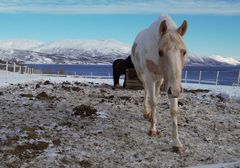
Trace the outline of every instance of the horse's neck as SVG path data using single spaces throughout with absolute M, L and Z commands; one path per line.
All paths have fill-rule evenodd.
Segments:
M 156 42 L 154 43 L 158 43 L 160 40 L 160 36 L 159 29 L 160 23 L 157 22 L 159 21 L 154 21 L 156 22 L 153 22 L 149 28 L 151 33 L 152 39 Z

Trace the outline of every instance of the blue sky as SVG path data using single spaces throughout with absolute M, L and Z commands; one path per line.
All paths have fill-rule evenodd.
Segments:
M 240 0 L 184 0 L 180 1 L 174 0 L 123 0 L 119 1 L 111 0 L 101 0 L 97 1 L 85 0 L 53 0 L 49 1 L 41 0 L 1 0 L 0 5 L 0 21 L 1 19 L 0 36 L 0 40 L 13 39 L 28 39 L 44 41 L 50 41 L 62 39 L 114 39 L 128 44 L 132 43 L 137 33 L 148 26 L 162 13 L 170 14 L 179 26 L 185 18 L 189 23 L 189 28 L 185 38 L 187 46 L 190 51 L 198 54 L 207 55 L 217 54 L 229 57 L 234 57 L 240 59 Z

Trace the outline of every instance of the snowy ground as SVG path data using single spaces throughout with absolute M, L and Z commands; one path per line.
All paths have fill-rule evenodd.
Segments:
M 78 77 L 70 76 L 65 77 L 53 76 L 34 74 L 31 75 L 27 74 L 21 74 L 9 72 L 5 73 L 7 72 L 0 70 L 0 87 L 7 86 L 10 84 L 27 83 L 34 81 L 50 80 L 54 82 L 70 81 L 71 82 L 75 81 L 84 82 L 104 83 L 107 84 L 112 85 L 113 82 L 112 79 L 99 79 L 101 78 L 95 79 Z M 240 86 L 229 86 L 215 85 L 197 84 L 183 83 L 183 87 L 187 89 L 207 89 L 211 90 L 211 93 L 216 95 L 220 94 L 226 98 L 236 99 L 240 100 Z M 122 86 L 123 80 L 120 79 L 120 83 Z
M 171 150 L 171 119 L 166 94 L 162 93 L 158 101 L 158 126 L 161 136 L 153 138 L 147 135 L 149 124 L 143 117 L 143 90 L 128 90 L 120 89 L 115 91 L 111 88 L 112 80 L 100 79 L 90 79 L 63 77 L 51 77 L 30 75 L 22 76 L 15 75 L 15 80 L 0 74 L 0 167 L 189 167 L 210 164 L 219 164 L 207 166 L 216 168 L 225 167 L 240 167 L 240 118 L 239 87 L 228 87 L 201 85 L 183 84 L 186 89 L 179 101 L 183 104 L 179 105 L 179 129 L 180 137 L 185 147 L 185 153 L 182 158 Z M 80 114 L 76 113 L 73 109 L 80 105 L 86 105 L 98 111 L 87 115 L 90 110 Z M 202 89 L 213 89 L 210 92 Z
M 61 76 L 63 77 L 56 75 L 50 75 L 32 74 L 22 74 L 10 72 L 8 72 L 0 70 L 0 87 L 7 86 L 11 84 L 26 83 L 28 83 L 34 81 L 50 80 L 54 82 L 70 81 L 89 82 L 94 82 L 101 83 L 112 84 L 113 83 L 112 79 L 103 79 L 97 78 L 99 79 L 83 78 L 79 78 L 79 76 Z M 124 80 L 120 80 L 120 84 L 122 84 Z

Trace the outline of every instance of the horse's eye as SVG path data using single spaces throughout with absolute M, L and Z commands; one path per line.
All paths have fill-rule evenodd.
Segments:
M 161 50 L 159 50 L 159 56 L 162 57 L 163 57 L 163 51 Z
M 186 54 L 186 50 L 183 50 L 181 51 L 183 56 L 187 55 Z
M 186 54 L 186 50 L 185 49 L 181 49 L 180 52 L 182 56 L 185 56 Z

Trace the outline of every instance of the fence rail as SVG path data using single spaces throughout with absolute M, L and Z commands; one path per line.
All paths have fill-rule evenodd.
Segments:
M 223 83 L 227 84 L 228 85 L 240 86 L 240 70 L 238 71 L 191 71 L 185 70 L 182 77 L 182 82 L 186 83 L 190 82 L 191 83 L 206 84 L 223 85 Z M 195 73 L 194 75 L 192 74 L 190 78 L 189 72 L 190 73 Z M 203 73 L 208 73 L 204 75 L 206 76 L 203 75 Z M 204 76 L 205 78 L 203 78 Z
M 181 81 L 185 83 L 195 83 L 202 84 L 221 85 L 227 85 L 240 86 L 240 71 L 211 71 L 212 75 L 211 77 L 206 77 L 206 72 L 209 73 L 209 71 L 195 71 L 189 70 L 191 71 L 185 70 L 183 73 L 183 75 Z M 99 76 L 93 75 L 92 71 L 90 74 L 91 75 L 79 75 L 79 76 L 83 77 L 88 78 L 94 78 L 111 79 L 114 77 L 109 74 L 108 76 Z M 228 73 L 233 74 L 233 72 L 234 72 L 235 75 L 233 80 L 232 78 L 231 80 L 225 78 L 226 74 L 224 73 Z M 192 72 L 196 72 L 198 73 L 194 75 L 194 78 L 192 77 L 193 75 L 188 75 L 192 73 Z M 119 78 L 123 79 L 122 77 Z M 74 76 L 78 76 L 78 75 L 76 75 Z M 205 72 L 205 76 L 204 74 Z M 226 84 L 223 84 L 224 83 Z
M 213 84 L 218 85 L 219 77 L 219 75 L 220 71 L 217 71 L 216 75 L 216 79 L 215 81 L 211 80 L 203 80 L 202 77 L 202 71 L 197 71 L 199 72 L 198 79 L 192 79 L 188 78 L 188 72 L 186 69 L 184 77 L 182 78 L 182 82 L 189 83 L 187 82 L 192 82 L 200 84 L 202 83 L 209 84 Z M 239 72 L 240 74 L 240 71 Z

